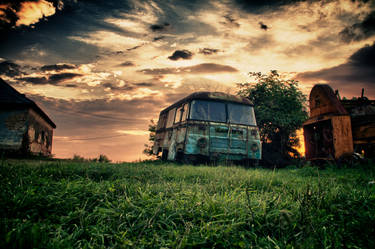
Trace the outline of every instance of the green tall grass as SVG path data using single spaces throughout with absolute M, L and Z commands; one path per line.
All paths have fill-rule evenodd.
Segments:
M 0 166 L 0 248 L 375 248 L 375 166 L 346 169 L 329 168 L 322 171 L 312 167 L 273 170 L 232 167 L 185 166 L 155 162 L 118 164 L 80 163 L 57 161 L 26 161 L 4 160 Z

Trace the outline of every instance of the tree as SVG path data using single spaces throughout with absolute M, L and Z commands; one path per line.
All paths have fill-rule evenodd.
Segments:
M 283 79 L 275 69 L 268 74 L 263 74 L 259 72 L 250 72 L 249 74 L 255 81 L 251 83 L 241 83 L 237 85 L 239 89 L 238 94 L 251 100 L 254 104 L 254 109 L 264 149 L 263 158 L 266 158 L 269 151 L 273 152 L 278 152 L 284 159 L 290 157 L 290 153 L 298 153 L 291 147 L 298 144 L 299 142 L 296 136 L 296 130 L 302 127 L 303 122 L 308 118 L 305 104 L 306 102 L 306 96 L 299 90 L 297 81 L 290 79 Z
M 100 154 L 97 160 L 98 162 L 103 163 L 108 163 L 112 161 L 106 156 L 107 155 L 102 154 Z
M 144 144 L 145 148 L 144 147 L 143 153 L 150 156 L 153 155 L 153 145 L 155 140 L 156 126 L 156 122 L 155 124 L 154 120 L 150 120 L 149 129 L 148 127 L 149 135 L 149 144 Z

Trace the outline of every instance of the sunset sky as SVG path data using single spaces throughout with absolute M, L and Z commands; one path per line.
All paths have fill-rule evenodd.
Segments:
M 271 0 L 197 1 L 80 0 L 53 0 L 19 1 L 0 0 L 0 77 L 33 100 L 46 112 L 57 125 L 54 135 L 52 154 L 60 158 L 72 157 L 74 153 L 86 157 L 96 157 L 100 154 L 104 154 L 114 161 L 131 161 L 147 158 L 141 153 L 148 140 L 147 127 L 151 119 L 157 120 L 160 111 L 175 101 L 195 91 L 215 91 L 236 92 L 236 84 L 252 81 L 247 72 L 268 72 L 275 69 L 287 77 L 298 80 L 302 91 L 307 94 L 315 83 L 328 83 L 335 89 L 339 89 L 341 97 L 359 96 L 363 87 L 368 98 L 375 99 L 375 1 L 275 1 Z

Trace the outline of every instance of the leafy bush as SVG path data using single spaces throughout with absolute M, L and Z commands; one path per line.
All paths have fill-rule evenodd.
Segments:
M 248 74 L 253 78 L 253 82 L 237 84 L 239 89 L 238 94 L 251 100 L 254 104 L 254 109 L 260 133 L 261 139 L 264 145 L 263 155 L 263 159 L 272 164 L 276 161 L 276 165 L 286 164 L 285 159 L 289 159 L 291 153 L 297 156 L 298 152 L 292 147 L 298 145 L 299 141 L 296 135 L 296 130 L 302 127 L 303 122 L 308 118 L 305 104 L 306 102 L 306 97 L 298 87 L 298 82 L 290 79 L 284 79 L 275 69 L 268 74 L 265 74 L 252 72 Z
M 75 154 L 74 155 L 71 161 L 78 162 L 93 162 L 108 163 L 112 161 L 105 155 L 103 154 L 100 154 L 98 158 L 94 158 L 90 159 L 90 158 L 87 159 L 79 155 Z

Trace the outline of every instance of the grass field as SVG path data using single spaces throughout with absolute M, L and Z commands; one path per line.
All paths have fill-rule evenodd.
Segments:
M 263 169 L 246 169 L 239 167 L 186 166 L 153 162 L 119 164 L 81 163 L 58 161 L 27 161 L 5 160 L 0 163 L 0 248 L 375 248 L 375 165 L 369 164 L 347 169 L 336 169 L 331 166 L 321 171 L 314 167 L 292 168 L 275 170 Z

